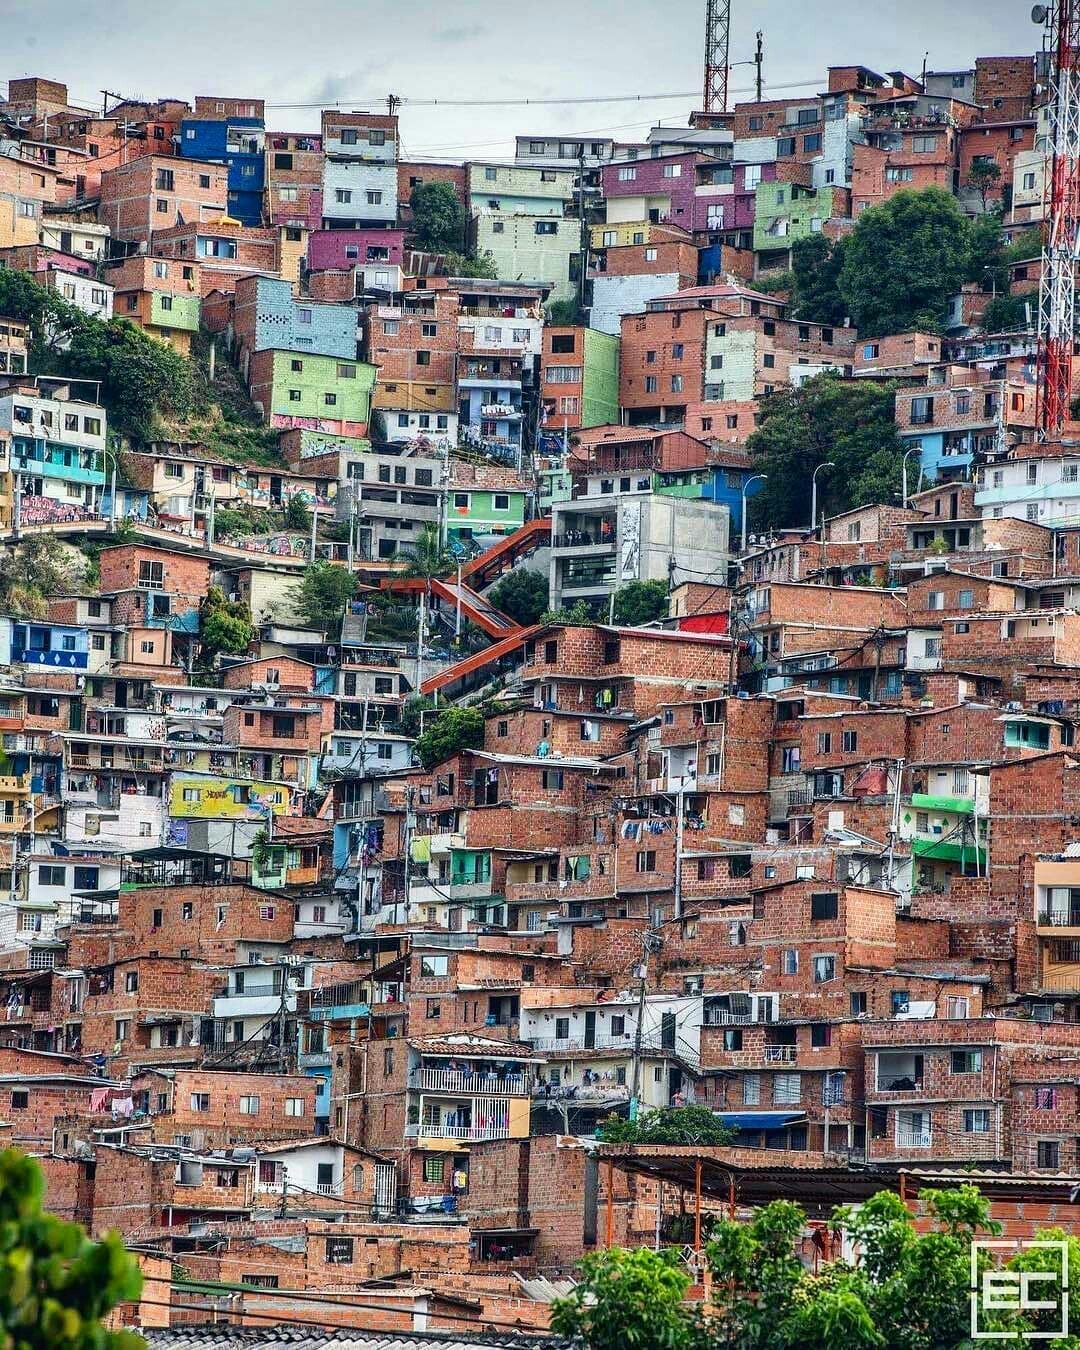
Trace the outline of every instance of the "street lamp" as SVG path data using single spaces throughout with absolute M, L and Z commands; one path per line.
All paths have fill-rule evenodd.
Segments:
M 744 480 L 741 490 L 741 548 L 745 553 L 747 537 L 747 488 L 756 481 L 767 481 L 768 474 L 755 474 Z
M 910 455 L 921 452 L 921 445 L 917 444 L 912 446 L 904 453 L 902 461 L 902 505 L 905 510 L 908 504 L 908 487 L 907 462 Z
M 817 481 L 818 474 L 824 469 L 836 467 L 835 462 L 823 462 L 814 469 L 812 476 L 812 508 L 811 531 L 815 529 L 817 525 L 817 494 L 818 490 Z
M 118 463 L 116 451 L 106 445 L 101 451 L 103 462 L 103 474 L 110 458 L 112 462 L 111 478 L 109 524 L 111 531 L 115 529 L 116 517 L 116 499 L 117 467 Z M 99 512 L 100 510 L 100 497 L 99 499 Z

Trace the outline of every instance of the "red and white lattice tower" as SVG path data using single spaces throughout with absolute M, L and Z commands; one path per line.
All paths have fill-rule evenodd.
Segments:
M 1075 278 L 1080 238 L 1080 0 L 1051 0 L 1047 6 L 1035 8 L 1033 18 L 1044 12 L 1047 29 L 1048 133 L 1046 149 L 1044 199 L 1048 201 L 1041 273 L 1037 398 L 1037 434 L 1042 441 L 1058 438 L 1068 415 L 1072 393 L 1072 362 L 1075 314 Z
M 729 51 L 729 36 L 731 0 L 706 0 L 705 58 L 703 108 L 706 113 L 727 112 Z

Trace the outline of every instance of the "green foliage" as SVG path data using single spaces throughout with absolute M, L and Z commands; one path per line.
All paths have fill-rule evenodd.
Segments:
M 477 708 L 448 707 L 433 720 L 428 722 L 426 730 L 416 739 L 415 748 L 424 769 L 430 769 L 461 750 L 479 748 L 483 745 L 484 733 L 484 716 Z
M 649 1144 L 713 1145 L 720 1146 L 732 1143 L 738 1132 L 724 1125 L 710 1107 L 693 1105 L 641 1111 L 634 1121 L 613 1114 L 601 1123 L 596 1136 L 606 1142 Z
M 986 333 L 999 333 L 1023 329 L 1027 322 L 1027 313 L 1026 304 L 1032 304 L 1032 323 L 1037 321 L 1038 295 L 1021 296 L 997 295 L 987 306 L 980 321 L 980 325 Z
M 447 253 L 445 263 L 446 275 L 469 278 L 498 279 L 497 266 L 493 255 L 486 250 L 479 254 L 471 255 L 463 253 Z
M 669 608 L 669 596 L 667 583 L 661 580 L 631 581 L 617 590 L 614 597 L 614 617 L 617 622 L 630 626 L 639 626 L 654 622 L 667 616 Z
M 442 181 L 419 184 L 410 194 L 410 205 L 413 219 L 412 234 L 417 248 L 436 253 L 460 253 L 464 248 L 466 218 L 465 211 L 451 184 Z
M 654 1252 L 644 1247 L 633 1251 L 613 1248 L 587 1255 L 581 1263 L 580 1281 L 569 1295 L 552 1302 L 551 1330 L 586 1346 L 591 1350 L 689 1350 L 694 1343 L 694 1325 L 683 1299 L 691 1281 L 672 1251 Z
M 550 301 L 546 309 L 546 321 L 552 326 L 571 326 L 581 324 L 584 317 L 576 297 L 572 299 L 562 299 Z
M 305 622 L 315 628 L 332 630 L 339 624 L 355 594 L 357 581 L 355 575 L 343 567 L 324 560 L 317 560 L 306 568 L 296 594 L 296 607 Z
M 143 1280 L 136 1264 L 125 1250 L 119 1234 L 113 1232 L 97 1243 L 90 1240 L 79 1225 L 64 1221 L 43 1211 L 44 1180 L 38 1164 L 13 1148 L 0 1154 L 0 1326 L 5 1329 L 2 1344 L 9 1350 L 136 1350 L 144 1344 L 141 1338 L 129 1331 L 106 1332 L 100 1322 L 117 1303 L 138 1298 Z
M 1002 174 L 1000 167 L 993 160 L 975 160 L 970 165 L 966 180 L 967 185 L 979 191 L 984 211 L 987 207 L 988 195 L 1001 180 Z
M 400 575 L 427 581 L 445 576 L 456 570 L 457 563 L 455 555 L 443 544 L 437 525 L 427 523 L 420 529 L 414 542 L 400 549 L 394 556 L 394 560 L 404 563 Z
M 310 530 L 312 519 L 311 514 L 303 498 L 298 495 L 294 495 L 287 500 L 284 512 L 284 524 L 286 529 L 303 532 Z
M 548 607 L 549 589 L 547 576 L 519 566 L 501 578 L 488 594 L 488 598 L 493 605 L 523 626 L 535 625 Z
M 46 614 L 48 597 L 62 590 L 69 580 L 63 547 L 53 535 L 30 536 L 14 548 L 5 549 L 0 555 L 0 612 L 20 617 L 43 618 Z
M 747 501 L 753 529 L 807 526 L 812 474 L 817 465 L 830 460 L 837 466 L 818 475 L 819 509 L 829 515 L 872 502 L 889 503 L 900 486 L 903 448 L 894 424 L 894 386 L 873 381 L 850 381 L 825 373 L 794 387 L 782 386 L 761 402 L 761 421 L 747 442 L 758 470 L 769 475 L 763 490 Z
M 220 587 L 211 585 L 200 607 L 199 621 L 203 665 L 210 665 L 216 656 L 222 653 L 240 654 L 247 650 L 254 637 L 255 632 L 249 607 L 243 601 L 230 601 Z
M 792 248 L 792 315 L 797 318 L 829 325 L 841 325 L 848 312 L 847 305 L 839 290 L 839 280 L 844 258 L 845 240 L 830 241 L 823 233 L 814 233 L 794 241 Z
M 938 332 L 943 327 L 948 297 L 957 292 L 970 264 L 970 226 L 953 195 L 933 186 L 919 192 L 903 191 L 863 213 L 846 241 L 838 286 L 860 335 L 877 336 L 915 330 Z
M 1001 214 L 999 210 L 985 212 L 969 224 L 969 253 L 964 279 L 981 285 L 986 289 L 995 289 L 999 292 L 1006 291 L 1008 286 L 1008 272 L 1005 266 L 1005 248 Z
M 1008 263 L 1021 262 L 1039 258 L 1041 254 L 1043 243 L 1043 236 L 1041 227 L 1035 226 L 1014 237 L 1011 243 L 1005 246 L 1003 254 L 1004 261 Z
M 402 734 L 415 738 L 421 733 L 422 714 L 430 713 L 436 706 L 435 701 L 430 695 L 413 695 L 405 701 L 402 707 L 399 722 L 399 728 Z
M 753 283 L 753 289 L 764 294 L 791 293 L 794 287 L 794 272 L 787 270 L 770 272 L 757 278 Z
M 267 508 L 258 507 L 246 503 L 235 507 L 217 507 L 214 513 L 214 539 L 227 539 L 252 535 L 262 535 L 272 533 L 280 525 L 280 518 Z
M 102 401 L 108 411 L 111 430 L 143 441 L 152 435 L 160 417 L 184 417 L 193 407 L 192 368 L 187 358 L 147 334 L 143 329 L 124 319 L 114 319 L 106 323 L 85 316 L 85 321 L 72 333 L 67 350 L 58 356 L 59 373 L 100 381 Z
M 264 828 L 257 831 L 252 841 L 251 862 L 253 872 L 265 873 L 272 854 L 272 850 L 268 831 Z
M 564 606 L 547 610 L 541 615 L 540 622 L 544 624 L 564 624 L 578 626 L 590 625 L 596 622 L 595 616 L 585 601 L 578 599 L 572 606 Z

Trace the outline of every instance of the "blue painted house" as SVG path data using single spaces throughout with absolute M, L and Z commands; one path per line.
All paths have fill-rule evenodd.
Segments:
M 226 164 L 228 168 L 228 209 L 230 215 L 244 224 L 257 226 L 261 223 L 265 170 L 265 125 L 263 119 L 252 117 L 230 117 L 218 119 L 187 118 L 181 122 L 179 137 L 179 152 L 182 157 Z

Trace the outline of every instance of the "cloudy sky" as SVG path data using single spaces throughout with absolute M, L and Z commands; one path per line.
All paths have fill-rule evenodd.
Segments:
M 73 0 L 0 0 L 0 78 L 34 74 L 67 81 L 73 103 L 101 106 L 101 85 L 128 96 L 249 95 L 266 99 L 268 126 L 278 130 L 317 128 L 320 104 L 375 109 L 390 91 L 405 98 L 400 133 L 408 157 L 459 158 L 511 154 L 515 132 L 592 132 L 633 140 L 659 119 L 683 125 L 701 84 L 704 0 L 531 0 L 395 0 L 191 0 L 166 14 L 148 0 L 117 0 L 90 8 Z M 929 70 L 969 66 L 975 56 L 1034 52 L 1042 35 L 1030 21 L 1030 0 L 906 0 L 901 6 L 853 0 L 732 0 L 732 63 L 751 58 L 756 28 L 764 32 L 766 94 L 781 97 L 821 88 L 827 64 L 858 63 L 919 74 L 927 48 Z M 605 95 L 641 95 L 641 101 L 603 101 L 568 105 L 481 107 L 409 105 L 408 100 L 600 98 Z M 732 89 L 747 90 L 753 69 L 741 65 L 732 71 Z

